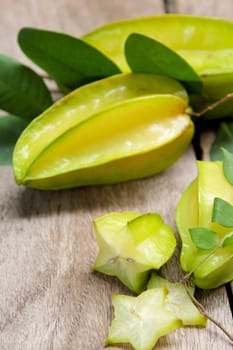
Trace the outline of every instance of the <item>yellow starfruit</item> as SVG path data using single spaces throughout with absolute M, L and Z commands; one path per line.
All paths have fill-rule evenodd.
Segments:
M 191 105 L 196 109 L 201 109 L 225 96 L 227 94 L 232 92 L 233 80 L 233 22 L 224 19 L 175 14 L 167 14 L 163 15 L 146 17 L 123 20 L 114 22 L 103 26 L 86 34 L 82 39 L 98 49 L 110 58 L 125 72 L 130 70 L 124 55 L 124 48 L 125 42 L 128 36 L 133 33 L 137 33 L 142 34 L 161 42 L 181 55 L 193 68 L 200 76 L 204 84 L 203 92 L 200 94 L 195 94 L 191 96 Z M 231 115 L 233 116 L 233 102 L 226 102 L 223 107 L 219 107 L 208 113 L 212 117 Z
M 116 75 L 81 87 L 67 95 L 31 122 L 21 135 L 14 150 L 13 159 L 14 172 L 17 183 L 40 189 L 50 190 L 68 188 L 80 186 L 106 184 L 147 177 L 162 171 L 175 162 L 188 146 L 193 136 L 193 124 L 186 112 L 188 105 L 187 93 L 179 83 L 169 78 L 146 74 L 129 74 Z

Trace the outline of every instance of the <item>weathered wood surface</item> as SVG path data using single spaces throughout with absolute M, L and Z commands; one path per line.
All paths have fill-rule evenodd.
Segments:
M 175 1 L 170 1 L 175 4 L 174 5 L 174 11 L 187 14 L 191 14 L 199 16 L 213 16 L 220 17 L 232 20 L 233 16 L 233 2 L 228 0 L 218 1 L 220 0 L 208 0 L 204 1 L 190 0 L 173 0 Z
M 0 332 L 0 350 L 100 350 L 104 348 L 104 341 L 111 317 L 111 293 L 129 293 L 116 279 L 89 272 L 97 252 L 92 223 L 94 218 L 111 211 L 137 210 L 143 212 L 158 211 L 175 230 L 175 208 L 180 194 L 196 174 L 195 160 L 193 151 L 190 147 L 183 157 L 173 166 L 162 174 L 149 179 L 111 186 L 85 188 L 56 192 L 42 192 L 15 186 L 11 167 L 0 167 Z M 28 63 L 17 47 L 16 40 L 17 31 L 23 26 L 32 26 L 62 31 L 75 35 L 80 35 L 102 24 L 115 19 L 160 13 L 164 10 L 163 2 L 156 0 L 143 1 L 139 0 L 87 0 L 83 1 L 67 0 L 59 0 L 55 2 L 26 0 L 2 0 L 0 16 L 1 30 L 0 52 L 15 56 Z M 157 349 L 202 350 L 227 350 L 233 348 L 227 339 L 209 323 L 207 329 L 194 329 L 189 328 L 178 330 L 163 338 L 157 344 Z M 199 292 L 199 298 L 211 315 L 222 323 L 228 330 L 232 330 L 232 319 L 225 288 L 208 292 Z M 207 1 L 208 7 L 201 3 L 197 6 L 195 1 L 177 1 L 172 2 L 175 11 L 192 13 L 207 14 L 232 18 L 231 1 Z M 164 275 L 174 280 L 180 277 L 177 254 L 163 270 Z M 126 345 L 108 349 L 130 349 Z

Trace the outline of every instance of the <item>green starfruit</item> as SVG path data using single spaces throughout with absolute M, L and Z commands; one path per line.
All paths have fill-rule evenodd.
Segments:
M 166 304 L 166 308 L 175 315 L 181 321 L 183 326 L 206 326 L 207 321 L 205 317 L 199 311 L 193 303 L 190 298 L 184 285 L 180 282 L 171 282 L 166 279 L 161 277 L 157 273 L 153 272 L 151 275 L 147 288 L 149 289 L 154 288 L 159 288 L 163 287 L 167 288 L 169 292 L 167 296 Z M 188 287 L 191 296 L 194 296 L 194 287 Z
M 99 252 L 93 267 L 94 270 L 110 275 L 116 276 L 131 290 L 138 293 L 144 289 L 148 281 L 149 275 L 151 269 L 159 269 L 173 254 L 176 244 L 176 240 L 172 229 L 166 224 L 163 221 L 159 214 L 154 213 L 146 214 L 142 214 L 131 212 L 126 212 L 122 213 L 113 213 L 107 214 L 98 218 L 94 221 L 94 225 L 96 234 L 96 238 L 99 248 Z
M 217 197 L 232 205 L 233 203 L 233 187 L 224 175 L 223 168 L 223 163 L 220 161 L 213 162 L 205 161 L 198 161 L 198 176 L 189 186 L 182 195 L 177 208 L 176 220 L 178 229 L 182 242 L 182 246 L 180 259 L 182 268 L 185 272 L 193 274 L 194 282 L 199 288 L 215 288 L 233 279 L 233 244 L 222 244 L 232 231 L 233 227 L 226 227 L 213 220 L 213 207 Z M 197 228 L 199 227 L 204 229 L 198 231 L 198 234 L 209 235 L 215 239 L 214 234 L 216 235 L 217 243 L 213 249 L 202 249 L 193 242 L 189 229 Z
M 202 94 L 193 94 L 191 97 L 191 104 L 194 109 L 202 109 L 208 105 L 220 99 L 232 91 L 233 81 L 233 22 L 218 18 L 212 18 L 173 14 L 163 15 L 123 20 L 111 23 L 86 34 L 83 38 L 86 42 L 97 48 L 110 58 L 125 72 L 129 71 L 124 52 L 124 48 L 127 37 L 133 33 L 137 33 L 145 35 L 161 42 L 181 55 L 194 69 L 200 76 L 204 84 L 204 88 Z M 233 116 L 233 102 L 230 101 L 208 113 L 212 117 L 224 116 L 229 115 Z
M 150 176 L 163 170 L 175 162 L 188 146 L 193 136 L 193 124 L 186 112 L 188 104 L 187 93 L 179 83 L 169 78 L 146 74 L 119 74 L 81 87 L 67 95 L 31 122 L 21 135 L 14 150 L 13 159 L 13 165 L 16 182 L 32 187 L 49 190 L 67 188 L 80 186 L 113 183 Z
M 153 272 L 148 285 L 148 289 L 136 297 L 121 295 L 113 295 L 114 317 L 107 336 L 106 344 L 129 343 L 137 350 L 151 350 L 154 346 L 159 338 L 164 335 L 169 333 L 178 328 L 186 326 L 206 326 L 206 318 L 199 312 L 190 299 L 184 286 L 180 283 L 172 283 L 154 273 Z M 190 293 L 193 294 L 194 290 L 190 287 Z
M 121 343 L 130 343 L 135 350 L 152 350 L 158 339 L 168 333 L 182 326 L 181 321 L 176 316 L 166 309 L 166 299 L 168 291 L 166 288 L 153 288 L 145 291 L 136 297 L 121 295 L 113 295 L 113 304 L 115 312 L 115 316 L 111 324 L 106 341 L 106 345 Z

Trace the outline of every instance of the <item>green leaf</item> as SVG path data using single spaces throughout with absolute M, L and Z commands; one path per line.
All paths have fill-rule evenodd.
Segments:
M 222 245 L 222 247 L 232 246 L 233 244 L 233 235 L 231 232 L 231 235 L 226 237 L 223 242 Z
M 233 152 L 233 122 L 222 122 L 219 127 L 217 133 L 216 137 L 211 147 L 210 154 L 211 160 L 215 161 L 216 160 L 222 160 L 223 158 L 223 153 L 221 148 L 223 148 L 231 152 Z
M 223 149 L 223 155 L 224 153 L 223 162 L 223 171 L 225 176 L 229 182 L 233 185 L 233 153 L 230 152 L 225 149 Z
M 163 44 L 144 35 L 133 33 L 127 39 L 125 45 L 125 53 L 127 61 L 132 71 L 136 73 L 152 73 L 170 77 L 183 83 L 189 92 L 201 92 L 202 88 L 202 82 L 199 76 L 187 62 L 180 56 L 172 50 Z
M 193 228 L 189 229 L 190 234 L 193 242 L 195 244 L 197 248 L 206 250 L 215 249 L 213 248 L 217 247 L 218 237 L 216 233 L 206 228 L 202 227 L 196 227 L 198 228 Z
M 95 48 L 81 40 L 66 34 L 51 31 L 28 28 L 24 28 L 19 32 L 18 39 L 20 47 L 27 56 L 55 79 L 59 86 L 63 86 L 71 90 L 81 85 L 101 78 L 120 73 L 119 68 L 107 57 Z
M 216 197 L 214 200 L 213 210 L 212 217 L 212 222 L 216 222 L 225 227 L 233 227 L 233 207 L 231 204 L 224 200 Z
M 12 155 L 15 144 L 19 136 L 26 126 L 27 126 L 28 122 L 18 117 L 11 115 L 7 115 L 5 116 L 1 116 L 0 119 L 0 165 L 11 165 L 12 161 Z
M 52 99 L 49 91 L 42 79 L 34 71 L 8 56 L 0 55 L 0 109 L 12 114 L 19 116 L 25 119 L 31 119 L 39 114 L 52 104 Z

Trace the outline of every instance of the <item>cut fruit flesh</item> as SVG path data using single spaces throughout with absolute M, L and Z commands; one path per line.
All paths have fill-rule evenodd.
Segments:
M 171 332 L 177 328 L 185 326 L 206 326 L 206 318 L 199 312 L 190 299 L 184 286 L 180 283 L 172 283 L 152 272 L 152 276 L 149 282 L 148 289 L 136 297 L 121 295 L 113 295 L 114 317 L 109 330 L 107 338 L 106 345 L 118 343 L 131 343 L 134 348 L 138 350 L 152 350 L 159 337 Z M 193 295 L 193 289 L 189 293 Z
M 95 220 L 94 225 L 95 226 L 96 238 L 99 248 L 99 252 L 94 264 L 93 269 L 106 274 L 116 276 L 129 288 L 135 292 L 139 293 L 145 288 L 149 275 L 150 269 L 159 269 L 170 258 L 174 251 L 176 244 L 174 233 L 170 227 L 164 223 L 160 215 L 155 213 L 143 214 L 124 212 L 126 213 L 109 213 Z
M 154 288 L 146 291 L 140 294 L 137 298 L 123 295 L 113 295 L 113 301 L 115 312 L 115 318 L 112 322 L 107 338 L 106 345 L 125 342 L 131 343 L 135 350 L 151 350 L 159 338 L 160 337 L 180 327 L 182 323 L 174 315 L 165 308 L 166 298 L 167 292 L 166 288 Z
M 176 316 L 181 321 L 184 326 L 193 325 L 206 326 L 206 319 L 198 310 L 191 300 L 184 285 L 180 282 L 173 283 L 159 276 L 157 273 L 153 272 L 149 281 L 148 286 L 149 289 L 154 288 L 159 288 L 163 287 L 168 289 L 166 304 L 166 308 Z M 193 296 L 194 294 L 194 288 L 189 287 L 189 293 Z

